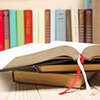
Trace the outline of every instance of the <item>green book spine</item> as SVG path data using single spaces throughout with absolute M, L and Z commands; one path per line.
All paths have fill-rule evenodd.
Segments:
M 17 10 L 17 34 L 18 42 L 18 46 L 23 45 L 24 45 L 24 11 L 22 10 Z

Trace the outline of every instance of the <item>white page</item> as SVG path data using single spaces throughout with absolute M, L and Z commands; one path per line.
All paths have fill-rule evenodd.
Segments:
M 81 54 L 85 48 L 89 46 L 96 45 L 96 44 L 87 43 L 83 43 L 73 42 L 69 42 L 65 41 L 67 42 L 61 41 L 56 41 L 49 44 L 53 47 L 55 47 L 65 45 L 66 46 L 70 46 L 74 48 Z
M 79 54 L 80 52 L 81 54 L 84 49 L 85 48 L 89 46 L 93 45 L 95 44 L 88 44 L 80 43 L 66 42 L 57 41 L 47 44 L 32 43 L 21 46 L 6 50 L 0 52 L 0 69 L 2 69 L 11 61 L 16 57 L 25 55 L 38 52 L 46 50 L 52 48 L 60 46 L 65 46 L 63 45 L 67 46 L 71 46 L 77 50 L 78 52 L 79 50 Z

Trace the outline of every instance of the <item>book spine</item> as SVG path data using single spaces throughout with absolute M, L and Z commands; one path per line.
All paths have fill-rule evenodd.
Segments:
M 24 10 L 24 25 L 25 39 L 25 44 L 32 43 L 33 42 L 32 35 L 32 10 Z
M 71 9 L 71 23 L 72 27 L 71 25 L 72 29 L 72 42 L 79 42 L 79 33 L 78 29 L 79 31 L 78 26 L 78 11 L 77 6 L 73 6 Z
M 32 12 L 33 18 L 33 43 L 38 43 L 39 42 L 39 38 L 38 33 L 39 35 L 38 30 L 38 10 L 33 10 L 33 14 Z
M 71 10 L 66 10 L 66 40 L 68 41 L 72 41 L 72 37 L 71 28 Z
M 85 0 L 85 7 L 86 9 L 90 9 L 90 0 Z
M 45 10 L 43 9 L 41 10 L 39 10 L 39 43 L 45 43 Z
M 79 25 L 79 42 L 83 42 L 84 43 L 85 42 L 84 37 L 84 9 L 79 9 L 78 12 Z
M 10 48 L 17 47 L 17 27 L 16 14 L 16 10 L 9 10 L 9 14 L 10 24 Z
M 3 23 L 3 10 L 0 10 L 0 51 L 4 50 L 4 36 Z
M 55 14 L 56 12 L 56 37 L 55 35 L 56 40 L 62 41 L 66 41 L 66 10 L 61 9 L 63 10 L 59 9 L 57 10 L 56 10 Z
M 45 10 L 45 43 L 50 43 L 50 10 Z
M 24 45 L 24 11 L 22 10 L 17 10 L 17 37 L 18 41 L 17 39 L 18 43 L 18 46 L 23 45 Z
M 50 42 L 55 41 L 55 9 L 51 9 L 50 20 L 50 41 L 52 41 Z
M 4 48 L 5 50 L 10 48 L 10 37 L 9 24 L 9 10 L 3 10 L 3 14 L 4 28 Z
M 85 12 L 85 43 L 92 43 L 92 9 L 86 9 Z

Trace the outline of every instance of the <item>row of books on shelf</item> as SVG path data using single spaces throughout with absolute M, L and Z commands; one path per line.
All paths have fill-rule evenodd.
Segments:
M 69 10 L 65 9 L 52 9 L 30 10 L 0 10 L 0 51 L 11 48 L 29 43 L 49 43 L 56 40 L 63 41 L 83 42 L 91 43 L 92 41 L 92 9 L 81 9 L 73 8 Z

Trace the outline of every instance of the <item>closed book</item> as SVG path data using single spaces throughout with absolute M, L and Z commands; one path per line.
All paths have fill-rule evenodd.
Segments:
M 18 46 L 26 44 L 25 43 L 24 40 L 25 42 L 24 37 L 24 11 L 22 10 L 17 10 L 17 38 Z
M 50 43 L 50 37 L 51 39 L 50 34 L 50 9 L 46 9 L 45 12 L 45 43 Z
M 84 15 L 84 9 L 79 9 L 78 12 L 79 25 L 79 42 L 83 42 L 84 44 L 85 40 L 85 35 L 84 37 L 85 33 L 84 26 L 85 28 L 84 23 L 85 22 Z
M 25 68 L 27 69 L 14 70 L 12 74 L 13 74 L 13 79 L 15 82 L 33 84 L 49 85 L 56 86 L 61 86 L 66 87 L 70 86 L 73 81 L 75 77 L 76 73 L 39 73 L 33 68 Z M 84 79 L 82 74 L 81 73 L 77 82 L 74 87 L 78 88 L 84 88 L 85 84 L 84 86 Z M 87 75 L 88 81 L 94 74 L 94 72 L 88 72 Z M 82 86 L 83 84 L 83 87 Z
M 93 40 L 92 37 L 93 39 L 92 34 L 92 9 L 86 9 L 85 12 L 85 43 L 92 43 L 93 41 Z
M 72 42 L 79 42 L 79 35 L 78 22 L 78 10 L 77 6 L 72 6 L 71 11 L 71 21 L 72 35 Z
M 71 64 L 65 63 L 58 64 L 60 63 L 56 64 L 51 65 L 53 64 L 49 65 L 44 65 L 46 64 L 42 65 L 38 65 L 34 66 L 36 65 L 33 66 L 39 71 L 37 72 L 76 72 L 78 68 L 78 65 L 74 63 L 74 64 L 69 63 Z M 85 63 L 84 65 L 83 63 L 84 70 L 87 72 L 96 71 L 100 71 L 100 63 Z
M 32 13 L 32 16 L 33 20 L 32 21 L 33 25 L 33 29 L 32 27 L 33 31 L 33 43 L 38 43 L 39 41 L 39 28 L 38 24 L 39 26 L 38 19 L 38 10 L 36 9 L 34 9 Z
M 32 37 L 33 39 L 32 32 L 32 10 L 24 10 L 24 25 L 25 39 L 25 44 L 30 43 L 34 42 L 33 41 Z
M 17 25 L 16 14 L 16 10 L 9 10 L 9 14 L 10 24 L 10 48 L 17 47 Z
M 4 26 L 4 48 L 5 50 L 10 48 L 10 35 L 9 22 L 9 10 L 3 10 L 3 14 Z
M 55 27 L 56 31 L 56 35 L 55 36 L 56 40 L 61 41 L 66 41 L 66 10 L 64 9 L 58 9 L 57 11 L 56 9 L 55 16 L 56 18 L 55 19 L 56 23 L 55 21 L 56 27 L 56 29 Z
M 66 10 L 66 40 L 68 41 L 72 41 L 72 36 L 71 23 L 71 10 Z
M 0 10 L 0 51 L 4 50 L 4 28 L 3 23 L 4 25 L 3 20 L 3 10 Z
M 51 9 L 50 20 L 50 40 L 51 42 L 55 41 L 55 9 Z
M 45 9 L 41 9 L 40 11 L 39 9 L 39 43 L 45 43 Z

